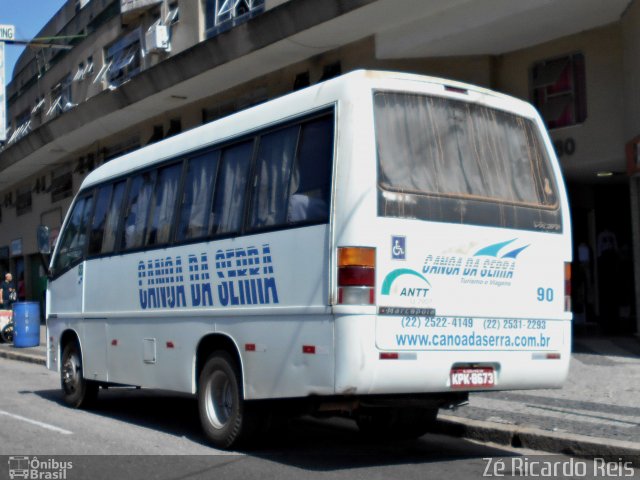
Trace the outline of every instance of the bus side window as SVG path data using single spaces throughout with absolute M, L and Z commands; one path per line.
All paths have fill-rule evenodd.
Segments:
M 299 124 L 264 135 L 260 139 L 256 164 L 256 170 L 257 182 L 254 186 L 250 219 L 250 228 L 255 229 L 286 224 L 286 206 L 288 194 L 288 188 L 292 166 L 300 129 Z
M 113 193 L 110 200 L 109 208 L 107 214 L 100 252 L 101 253 L 111 253 L 115 250 L 116 242 L 116 237 L 119 225 L 119 221 L 122 216 L 122 204 L 126 185 L 126 181 L 122 181 L 114 185 Z
M 289 223 L 318 222 L 327 222 L 329 217 L 329 211 L 334 136 L 333 132 L 334 124 L 333 116 L 326 116 L 303 124 L 302 129 L 299 149 L 291 177 L 290 194 L 287 211 L 287 219 Z
M 62 233 L 59 247 L 54 266 L 55 273 L 60 273 L 83 259 L 87 242 L 87 231 L 93 204 L 93 196 L 87 196 L 78 199 L 72 210 L 71 215 L 63 233 Z
M 208 231 L 214 186 L 220 155 L 220 151 L 206 153 L 188 160 L 186 176 L 184 183 L 179 216 L 179 224 L 176 236 L 178 241 L 201 238 L 208 235 Z
M 126 205 L 124 223 L 124 230 L 121 242 L 122 249 L 125 250 L 136 248 L 143 246 L 152 193 L 154 188 L 156 174 L 155 170 L 136 175 L 132 180 Z
M 246 188 L 252 151 L 254 141 L 250 140 L 227 148 L 222 151 L 220 170 L 216 184 L 211 233 L 216 235 L 239 232 L 242 225 Z
M 105 226 L 113 185 L 109 184 L 99 188 L 96 198 L 96 204 L 91 225 L 89 243 L 88 254 L 92 255 L 100 253 L 103 241 Z
M 171 229 L 176 202 L 177 194 L 182 167 L 182 163 L 159 169 L 157 182 L 154 191 L 154 199 L 152 203 L 152 213 L 149 218 L 149 223 L 146 236 L 146 245 L 161 245 L 169 242 Z

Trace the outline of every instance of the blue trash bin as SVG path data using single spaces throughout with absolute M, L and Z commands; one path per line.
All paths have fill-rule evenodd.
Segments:
M 15 347 L 31 347 L 38 346 L 40 342 L 40 307 L 38 302 L 18 302 L 13 304 L 14 338 L 13 342 Z

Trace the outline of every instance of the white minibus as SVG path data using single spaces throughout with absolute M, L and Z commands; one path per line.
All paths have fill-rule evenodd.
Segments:
M 571 343 L 570 280 L 571 242 L 569 208 L 558 162 L 538 112 L 526 102 L 482 88 L 451 81 L 403 73 L 355 71 L 223 118 L 109 161 L 87 175 L 66 217 L 51 260 L 47 300 L 48 368 L 60 372 L 64 400 L 76 408 L 93 401 L 99 389 L 126 385 L 196 394 L 203 429 L 213 445 L 229 449 L 252 437 L 272 411 L 345 413 L 365 432 L 419 437 L 434 423 L 438 409 L 464 404 L 469 392 L 560 387 L 567 375 Z

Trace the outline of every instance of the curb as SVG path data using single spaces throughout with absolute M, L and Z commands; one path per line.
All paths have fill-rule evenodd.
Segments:
M 524 448 L 580 457 L 615 457 L 621 461 L 630 461 L 635 467 L 640 467 L 640 443 L 586 436 L 577 434 L 553 432 L 536 428 L 512 425 L 507 425 L 458 417 L 451 415 L 439 414 L 437 424 L 438 433 L 441 433 L 485 442 L 489 442 L 519 448 Z
M 7 347 L 5 348 L 0 348 L 0 358 L 4 358 L 12 360 L 20 361 L 46 366 L 46 357 L 42 355 L 35 354 L 27 351 L 14 351 L 16 347 Z

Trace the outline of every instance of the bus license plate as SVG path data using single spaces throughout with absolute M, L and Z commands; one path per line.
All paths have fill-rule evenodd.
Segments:
M 489 387 L 493 387 L 495 384 L 495 373 L 493 368 L 489 367 L 483 367 L 479 368 L 452 368 L 450 373 L 451 387 L 454 388 L 466 388 Z

